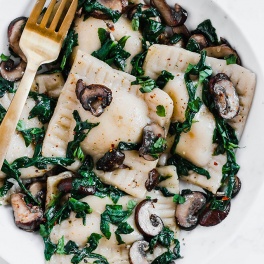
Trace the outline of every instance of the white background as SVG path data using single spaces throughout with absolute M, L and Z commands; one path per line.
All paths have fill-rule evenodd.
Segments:
M 241 159 L 245 162 L 241 165 L 245 167 L 256 160 L 259 162 L 257 170 L 247 171 L 248 178 L 246 182 L 260 180 L 260 186 L 254 189 L 250 189 L 243 186 L 241 197 L 234 204 L 231 214 L 239 214 L 239 218 L 234 218 L 237 222 L 231 223 L 235 231 L 228 229 L 229 233 L 225 233 L 225 225 L 230 225 L 227 219 L 218 230 L 222 231 L 228 242 L 223 243 L 222 247 L 217 243 L 218 235 L 211 247 L 202 248 L 197 245 L 200 251 L 201 257 L 199 257 L 199 253 L 188 250 L 188 243 L 183 247 L 186 257 L 193 253 L 196 257 L 196 264 L 207 264 L 209 261 L 204 261 L 206 254 L 210 256 L 210 263 L 219 264 L 230 264 L 234 263 L 247 264 L 250 262 L 256 264 L 264 264 L 264 187 L 261 183 L 263 182 L 264 174 L 261 169 L 264 168 L 264 155 L 260 158 L 261 153 L 264 148 L 264 125 L 258 125 L 264 123 L 264 91 L 263 77 L 264 49 L 264 2 L 261 0 L 253 0 L 249 1 L 243 0 L 214 0 L 225 12 L 230 20 L 234 21 L 248 41 L 250 48 L 247 53 L 251 54 L 253 52 L 257 55 L 257 59 L 256 63 L 258 83 L 256 94 L 253 104 L 254 108 L 260 109 L 258 114 L 253 116 L 250 114 L 249 123 L 257 126 L 246 129 L 241 142 L 245 142 L 249 139 L 251 144 L 246 151 L 250 151 L 253 147 L 257 152 L 250 152 L 250 157 L 245 161 L 241 155 Z M 20 248 L 28 245 L 22 245 L 17 242 L 17 236 L 19 230 L 11 234 L 13 243 L 2 238 L 7 235 L 0 232 L 0 253 L 7 243 L 7 247 L 14 255 L 18 254 L 17 260 L 11 264 L 26 264 L 23 258 Z M 20 3 L 25 0 L 0 0 L 0 28 L 3 21 L 2 19 L 3 12 L 10 12 L 10 6 L 12 5 L 14 12 L 13 19 L 18 14 L 16 11 L 16 3 Z M 34 244 L 31 240 L 32 262 L 29 264 L 43 264 L 38 262 L 34 262 Z M 250 135 L 254 128 L 259 130 L 255 139 L 251 140 Z M 200 236 L 200 241 L 206 240 L 210 232 L 209 229 L 204 232 L 204 237 Z M 237 204 L 241 203 L 241 199 L 248 199 L 250 202 L 250 207 L 248 200 L 245 207 Z M 211 18 L 218 15 L 217 9 L 214 14 L 207 14 Z M 193 0 L 193 2 L 199 3 L 203 0 Z M 184 7 L 185 0 L 179 1 Z M 1 264 L 7 263 L 0 259 Z M 247 54 L 243 53 L 242 56 L 247 57 Z M 193 230 L 198 234 L 200 230 Z M 221 31 L 218 26 L 216 31 Z M 12 220 L 12 216 L 6 219 Z M 0 218 L 0 224 L 3 219 Z M 239 212 L 235 210 L 239 208 Z M 189 9 L 186 3 L 186 8 Z M 232 219 L 233 215 L 229 217 Z

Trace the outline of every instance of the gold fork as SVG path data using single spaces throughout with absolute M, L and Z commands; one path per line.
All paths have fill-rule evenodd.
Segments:
M 61 0 L 55 15 L 52 13 L 57 0 L 52 0 L 45 12 L 43 18 L 39 21 L 42 11 L 47 0 L 37 0 L 24 29 L 19 43 L 22 50 L 27 58 L 27 67 L 23 77 L 0 127 L 0 168 L 1 168 L 15 130 L 24 106 L 36 73 L 40 65 L 51 62 L 57 59 L 58 56 L 67 33 L 72 22 L 78 5 L 78 0 Z M 65 12 L 66 6 L 70 1 L 71 3 L 64 18 L 62 17 Z

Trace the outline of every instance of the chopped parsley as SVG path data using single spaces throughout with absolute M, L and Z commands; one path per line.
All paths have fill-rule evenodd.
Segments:
M 179 194 L 175 194 L 173 197 L 173 202 L 175 202 L 177 204 L 181 204 L 185 203 L 186 200 L 185 197 Z
M 162 105 L 158 105 L 156 108 L 156 114 L 161 117 L 165 117 L 166 115 L 166 111 L 164 106 Z

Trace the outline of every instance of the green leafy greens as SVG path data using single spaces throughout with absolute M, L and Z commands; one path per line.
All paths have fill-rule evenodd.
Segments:
M 111 38 L 110 34 L 104 29 L 99 27 L 98 32 L 99 37 L 101 44 L 101 48 L 98 50 L 93 52 L 92 55 L 93 56 L 105 62 L 110 65 L 115 65 L 119 70 L 120 68 L 123 72 L 125 70 L 126 64 L 126 59 L 132 55 L 128 52 L 124 50 L 125 45 L 127 40 L 130 36 L 126 36 L 122 37 L 119 41 L 113 41 Z
M 209 84 L 207 80 L 203 87 L 203 101 L 215 118 L 216 126 L 214 133 L 213 139 L 213 143 L 218 144 L 214 152 L 214 155 L 217 155 L 226 153 L 227 157 L 227 163 L 223 166 L 222 171 L 222 184 L 228 186 L 225 189 L 225 195 L 228 199 L 221 201 L 217 202 L 218 206 L 213 209 L 218 209 L 222 210 L 231 198 L 232 193 L 235 183 L 235 176 L 238 172 L 240 168 L 236 161 L 235 153 L 235 149 L 238 148 L 238 140 L 234 129 L 228 124 L 226 120 L 220 117 L 217 112 L 214 101 L 210 94 L 209 89 Z M 213 200 L 212 203 L 217 204 L 213 202 Z
M 171 135 L 175 135 L 174 143 L 171 149 L 171 154 L 174 154 L 178 143 L 180 138 L 181 133 L 186 133 L 190 131 L 196 113 L 198 113 L 202 105 L 202 100 L 198 97 L 195 96 L 196 90 L 198 84 L 203 83 L 209 78 L 212 73 L 212 69 L 209 66 L 205 65 L 206 52 L 202 51 L 200 61 L 195 65 L 189 64 L 189 65 L 185 73 L 184 78 L 189 97 L 187 108 L 185 112 L 185 121 L 181 123 L 181 122 L 172 123 L 170 127 L 169 131 Z M 191 79 L 190 75 L 194 75 L 199 76 L 199 80 L 196 86 Z
M 49 122 L 52 116 L 57 102 L 56 101 L 56 100 L 44 94 L 39 94 L 35 92 L 30 92 L 29 95 L 32 98 L 36 101 L 36 105 L 32 108 L 29 114 L 29 119 L 36 117 L 38 117 L 39 121 L 45 124 Z
M 86 156 L 86 157 L 81 167 L 79 168 L 78 173 L 81 177 L 81 179 L 74 179 L 73 181 L 73 191 L 72 195 L 74 195 L 74 197 L 78 197 L 76 193 L 74 190 L 78 190 L 79 186 L 88 187 L 94 187 L 95 189 L 95 196 L 102 198 L 109 196 L 115 204 L 118 202 L 119 198 L 125 195 L 125 193 L 113 186 L 105 184 L 97 177 L 93 171 L 94 165 L 92 158 L 90 156 Z
M 156 85 L 161 89 L 163 89 L 169 81 L 169 80 L 173 80 L 174 79 L 174 75 L 169 72 L 165 70 L 163 70 L 160 75 L 157 79 L 156 81 Z
M 6 92 L 14 92 L 14 82 L 11 82 L 6 80 L 0 76 L 0 98 L 2 98 Z
M 174 154 L 173 156 L 169 158 L 167 164 L 169 165 L 173 165 L 175 166 L 177 170 L 177 174 L 180 176 L 187 176 L 189 175 L 189 171 L 191 170 L 201 175 L 207 176 L 205 177 L 208 179 L 210 179 L 210 175 L 208 171 L 191 163 L 191 162 L 183 158 L 179 155 L 178 154 Z
M 92 128 L 93 128 L 99 125 L 99 123 L 90 123 L 86 120 L 87 121 L 81 121 L 81 119 L 77 110 L 74 110 L 73 115 L 74 118 L 76 122 L 76 125 L 74 129 L 74 139 L 68 143 L 66 154 L 66 157 L 72 159 L 75 157 L 79 158 L 82 162 L 84 159 L 84 155 L 82 150 L 80 146 L 80 144 L 85 138 Z
M 156 258 L 152 263 L 157 264 L 170 264 L 172 261 L 177 259 L 181 257 L 180 254 L 180 244 L 178 240 L 174 238 L 174 232 L 167 227 L 164 227 L 162 231 L 156 236 L 151 239 L 150 242 L 150 251 L 152 254 L 154 249 L 157 244 L 158 244 L 168 249 L 167 250 L 167 251 Z M 175 245 L 173 251 L 173 253 L 170 249 L 171 245 Z
M 111 19 L 114 23 L 118 21 L 118 20 L 121 16 L 121 14 L 119 11 L 108 8 L 97 1 L 95 0 L 79 0 L 78 7 L 78 9 L 82 7 L 84 12 L 85 19 L 89 17 L 91 13 L 95 11 L 99 11 L 106 15 L 107 15 L 107 17 Z
M 61 61 L 60 66 L 61 70 L 64 70 L 67 64 L 72 52 L 74 47 L 78 45 L 78 32 L 77 34 L 72 26 L 69 30 L 67 35 L 64 41 L 60 55 Z
M 53 228 L 56 224 L 60 224 L 63 220 L 69 217 L 71 211 L 76 212 L 76 218 L 82 218 L 84 226 L 86 223 L 86 215 L 91 213 L 93 211 L 88 204 L 84 202 L 79 201 L 71 197 L 68 201 L 67 201 L 59 208 L 59 203 L 61 196 L 60 194 L 59 196 L 55 197 L 49 206 L 45 213 L 46 220 L 45 224 L 40 225 L 40 234 L 43 238 L 45 246 L 45 252 L 44 250 L 45 259 L 48 261 L 58 248 L 58 246 L 54 245 L 50 240 L 50 234 Z M 60 251 L 67 253 L 66 249 L 62 250 L 62 245 L 60 245 Z
M 120 234 L 129 234 L 133 232 L 134 230 L 126 221 L 126 220 L 132 213 L 132 212 L 136 205 L 136 201 L 130 200 L 127 206 L 127 210 L 123 210 L 123 209 L 122 205 L 106 205 L 106 209 L 101 215 L 100 229 L 101 231 L 107 239 L 110 239 L 111 235 L 110 228 L 110 224 L 113 224 L 117 226 L 117 230 L 115 232 L 116 238 L 118 242 L 118 244 L 123 244 L 122 238 L 121 238 Z
M 218 37 L 216 33 L 216 29 L 213 26 L 210 19 L 207 19 L 198 25 L 195 31 L 196 32 L 202 33 L 210 42 L 210 43 L 214 45 L 218 45 Z

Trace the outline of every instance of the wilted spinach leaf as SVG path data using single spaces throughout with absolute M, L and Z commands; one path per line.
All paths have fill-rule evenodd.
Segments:
M 44 94 L 39 94 L 35 92 L 30 92 L 29 95 L 32 98 L 36 101 L 36 104 L 32 109 L 29 114 L 29 119 L 36 117 L 38 117 L 39 121 L 45 124 L 49 122 L 53 114 L 57 101 L 54 99 Z

